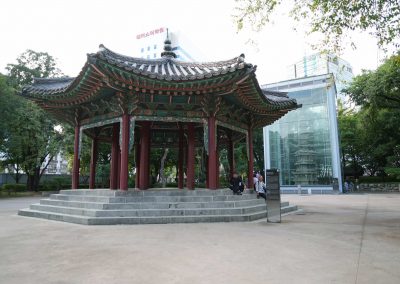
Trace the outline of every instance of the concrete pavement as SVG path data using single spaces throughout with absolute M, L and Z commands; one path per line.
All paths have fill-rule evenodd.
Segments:
M 36 198 L 0 199 L 0 283 L 212 283 L 400 283 L 400 194 L 366 194 L 362 195 L 320 195 L 304 196 L 286 195 L 282 199 L 298 205 L 303 211 L 283 217 L 282 224 L 269 224 L 264 221 L 244 223 L 180 224 L 156 225 L 85 226 L 17 216 L 15 211 L 39 200 Z

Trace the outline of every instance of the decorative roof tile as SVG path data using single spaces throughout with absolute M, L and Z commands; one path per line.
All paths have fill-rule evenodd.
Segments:
M 138 74 L 152 78 L 157 78 L 161 80 L 173 81 L 190 80 L 199 80 L 225 74 L 229 72 L 234 72 L 241 69 L 248 68 L 253 68 L 253 64 L 245 63 L 243 54 L 230 60 L 214 62 L 182 62 L 172 56 L 164 56 L 158 59 L 147 59 L 131 57 L 119 54 L 108 49 L 101 44 L 98 53 L 88 55 L 93 59 L 98 59 L 103 60 L 110 64 Z
M 31 85 L 25 86 L 23 89 L 23 94 L 26 93 L 39 93 L 44 95 L 57 93 L 61 93 L 68 89 L 68 87 L 72 84 L 75 79 L 74 77 L 63 77 L 61 78 L 34 78 L 34 83 Z
M 98 53 L 88 54 L 88 59 L 79 75 L 74 78 L 69 77 L 61 78 L 41 78 L 35 79 L 33 85 L 24 87 L 21 95 L 48 102 L 59 100 L 68 101 L 68 106 L 81 104 L 96 95 L 98 89 L 110 87 L 108 79 L 102 72 L 118 73 L 114 70 L 124 70 L 132 75 L 146 77 L 161 81 L 168 81 L 169 85 L 177 87 L 180 82 L 203 81 L 203 86 L 209 84 L 203 79 L 221 76 L 231 72 L 239 72 L 232 76 L 233 81 L 229 82 L 233 87 L 223 95 L 237 97 L 243 107 L 261 115 L 266 115 L 272 110 L 288 111 L 299 107 L 294 99 L 289 98 L 286 93 L 272 91 L 261 89 L 255 75 L 256 66 L 245 62 L 243 54 L 230 60 L 214 62 L 183 62 L 178 60 L 168 52 L 160 59 L 145 59 L 126 56 L 116 53 L 101 45 Z M 61 106 L 64 102 L 54 102 L 53 107 Z M 196 90 L 196 94 L 200 94 L 200 90 Z M 93 84 L 98 86 L 93 89 Z M 68 99 L 63 98 L 66 94 Z
M 289 106 L 289 105 L 296 106 L 297 104 L 296 100 L 288 97 L 287 94 L 288 93 L 283 92 L 271 91 L 263 89 L 262 90 L 261 88 L 262 92 L 267 99 L 270 104 L 275 105 L 280 105 L 285 104 Z

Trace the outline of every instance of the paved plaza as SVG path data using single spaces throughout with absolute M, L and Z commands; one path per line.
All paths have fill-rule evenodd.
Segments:
M 396 283 L 400 283 L 400 194 L 365 194 L 361 195 L 316 195 L 308 196 L 284 195 L 283 200 L 299 205 L 300 211 L 284 216 L 282 224 L 269 224 L 264 220 L 248 223 L 235 223 L 87 226 L 16 216 L 17 209 L 26 208 L 29 204 L 38 202 L 39 198 L 0 199 L 0 283 L 202 283 Z

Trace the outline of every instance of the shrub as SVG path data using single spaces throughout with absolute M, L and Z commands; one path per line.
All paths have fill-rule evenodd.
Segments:
M 360 183 L 376 183 L 393 182 L 400 182 L 400 180 L 395 177 L 387 176 L 386 177 L 380 176 L 363 176 L 358 179 L 359 184 Z
M 54 179 L 44 181 L 40 187 L 40 190 L 45 191 L 54 191 L 58 190 L 71 188 L 71 183 L 70 179 L 66 178 L 58 177 L 52 178 Z
M 2 190 L 5 191 L 11 192 L 12 191 L 17 192 L 21 192 L 26 190 L 26 184 L 5 184 L 2 186 Z
M 400 168 L 390 167 L 386 168 L 385 167 L 385 172 L 387 173 L 389 177 L 393 178 L 397 178 L 395 179 L 400 180 Z

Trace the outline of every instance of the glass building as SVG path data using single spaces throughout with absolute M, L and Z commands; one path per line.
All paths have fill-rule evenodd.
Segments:
M 280 170 L 281 188 L 283 192 L 297 191 L 299 186 L 319 193 L 328 192 L 338 188 L 341 192 L 341 171 L 339 151 L 338 131 L 336 111 L 336 88 L 333 74 L 327 74 L 296 79 L 265 85 L 261 87 L 271 91 L 287 92 L 289 97 L 297 99 L 298 104 L 302 104 L 302 108 L 292 111 L 273 124 L 264 128 L 264 145 L 265 165 L 266 169 L 276 168 Z

